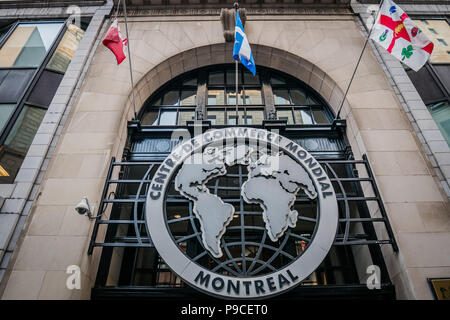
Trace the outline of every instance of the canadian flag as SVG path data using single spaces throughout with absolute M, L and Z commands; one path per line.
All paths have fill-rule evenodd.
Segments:
M 111 50 L 115 56 L 117 60 L 117 64 L 120 64 L 126 57 L 126 53 L 125 53 L 127 45 L 127 39 L 123 37 L 121 33 L 119 28 L 117 19 L 114 19 L 109 29 L 102 42 L 105 46 Z
M 384 0 L 379 13 L 378 18 L 373 28 L 371 39 L 377 43 L 398 59 L 415 71 L 418 71 L 427 61 L 433 50 L 434 46 L 433 42 L 420 30 L 403 10 L 391 0 Z

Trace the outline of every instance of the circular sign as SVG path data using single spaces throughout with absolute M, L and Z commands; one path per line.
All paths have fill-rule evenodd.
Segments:
M 338 222 L 338 207 L 335 193 L 326 172 L 312 155 L 293 141 L 275 133 L 255 128 L 235 127 L 209 131 L 179 145 L 164 161 L 155 173 L 149 186 L 146 203 L 146 221 L 154 246 L 167 265 L 188 284 L 206 293 L 225 298 L 262 298 L 272 296 L 293 288 L 315 271 L 326 256 L 335 238 Z M 236 244 L 242 244 L 242 259 L 224 259 L 230 256 L 229 247 L 223 238 L 234 229 L 233 220 L 240 216 L 243 236 L 245 229 L 263 230 L 263 239 L 257 250 L 259 255 L 264 250 L 273 250 L 290 259 L 289 263 L 277 263 L 278 268 L 273 267 L 274 255 L 256 270 L 267 270 L 251 274 L 249 270 L 261 261 L 250 258 L 243 244 L 253 242 L 243 239 Z M 167 193 L 175 193 L 189 203 L 191 218 L 199 227 L 193 235 L 184 237 L 175 237 L 170 227 L 166 211 Z M 242 181 L 242 175 L 230 174 L 232 181 L 241 181 L 237 204 L 222 199 L 216 191 L 221 188 L 216 184 L 211 184 L 213 180 L 228 176 L 227 169 L 234 166 L 247 167 L 246 182 Z M 244 226 L 244 210 L 235 210 L 249 205 L 258 206 L 261 210 L 255 213 L 262 216 L 262 226 Z M 299 197 L 314 202 L 317 213 L 314 218 L 302 217 L 294 205 Z M 193 258 L 181 243 L 195 237 L 199 239 L 201 254 Z M 306 220 L 315 224 L 312 234 L 307 238 L 291 231 Z M 288 236 L 295 237 L 298 248 L 280 251 L 282 246 L 286 246 Z M 207 258 L 223 267 L 220 273 L 218 267 L 212 268 L 201 262 L 199 257 Z M 241 272 L 237 274 L 227 264 L 237 266 Z M 232 188 L 221 187 L 226 191 Z M 187 221 L 189 217 L 179 219 Z

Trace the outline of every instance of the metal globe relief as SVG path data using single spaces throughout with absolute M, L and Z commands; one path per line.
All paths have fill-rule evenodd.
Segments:
M 178 146 L 160 167 L 148 189 L 146 216 L 149 231 L 156 248 L 166 263 L 185 281 L 203 291 L 223 296 L 238 298 L 266 296 L 273 295 L 291 288 L 307 277 L 318 265 L 333 241 L 337 223 L 337 202 L 328 178 L 317 162 L 303 149 L 288 139 L 261 129 L 247 128 L 227 128 L 208 132 Z M 323 210 L 327 212 L 327 220 L 320 218 Z M 182 271 L 178 268 L 186 263 L 188 267 Z M 179 202 L 180 197 L 190 201 Z

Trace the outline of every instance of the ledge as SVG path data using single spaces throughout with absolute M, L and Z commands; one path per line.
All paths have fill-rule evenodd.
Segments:
M 55 7 L 66 7 L 71 5 L 84 6 L 101 6 L 105 4 L 107 0 L 91 0 L 81 1 L 59 0 L 35 1 L 25 0 L 20 1 L 16 0 L 14 1 L 2 1 L 0 4 L 0 9 L 21 8 L 32 8 Z

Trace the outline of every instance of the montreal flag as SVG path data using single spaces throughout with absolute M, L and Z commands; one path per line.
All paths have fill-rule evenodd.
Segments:
M 406 65 L 417 72 L 427 61 L 433 50 L 434 46 L 433 42 L 420 30 L 403 10 L 391 0 L 384 0 L 379 14 L 372 31 L 371 39 L 373 40 Z
M 105 46 L 111 50 L 115 56 L 117 60 L 117 64 L 120 64 L 126 57 L 125 51 L 127 46 L 127 39 L 123 37 L 121 33 L 119 28 L 117 18 L 112 23 L 105 36 L 102 42 Z

